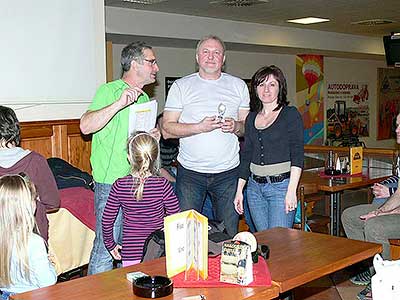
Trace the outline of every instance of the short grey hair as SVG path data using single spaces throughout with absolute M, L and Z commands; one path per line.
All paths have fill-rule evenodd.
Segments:
M 132 60 L 139 61 L 137 62 L 143 63 L 144 55 L 144 50 L 147 49 L 152 49 L 152 47 L 148 45 L 144 42 L 138 41 L 140 42 L 134 42 L 124 47 L 121 53 L 121 61 L 120 61 L 122 69 L 122 73 L 124 73 L 130 70 Z
M 197 42 L 196 50 L 196 54 L 198 54 L 199 50 L 199 49 L 204 42 L 208 40 L 214 40 L 218 41 L 221 45 L 223 49 L 223 53 L 225 53 L 226 49 L 225 44 L 222 40 L 222 39 L 217 36 L 213 35 L 207 35 L 200 39 L 198 43 Z

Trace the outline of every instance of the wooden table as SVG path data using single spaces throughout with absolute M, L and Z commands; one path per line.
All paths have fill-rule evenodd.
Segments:
M 176 288 L 172 295 L 161 299 L 182 299 L 183 297 L 203 294 L 209 299 L 223 300 L 240 299 L 254 300 L 259 299 L 274 299 L 282 293 L 363 260 L 381 252 L 382 246 L 377 244 L 351 240 L 322 234 L 306 232 L 298 230 L 283 228 L 276 228 L 255 234 L 259 244 L 267 244 L 270 248 L 270 257 L 267 262 L 271 272 L 273 283 L 272 287 L 253 287 L 211 288 Z M 93 299 L 106 300 L 143 299 L 133 295 L 131 284 L 126 278 L 126 273 L 140 270 L 151 275 L 165 275 L 165 257 L 141 264 L 85 277 L 57 284 L 57 285 L 12 296 L 12 299 L 22 299 L 26 300 L 33 299 L 49 300 L 58 299 Z
M 330 231 L 331 235 L 339 236 L 340 230 L 341 197 L 343 191 L 351 189 L 361 188 L 370 186 L 387 178 L 391 175 L 392 171 L 388 169 L 370 168 L 363 168 L 362 176 L 340 177 L 342 178 L 332 177 L 321 177 L 320 174 L 323 169 L 319 168 L 318 169 L 306 170 L 303 173 L 300 181 L 304 183 L 315 183 L 318 185 L 318 189 L 329 194 L 330 200 L 330 216 L 331 220 L 330 225 Z
M 346 267 L 369 258 L 382 251 L 382 245 L 378 244 L 359 241 L 329 235 L 284 228 L 274 228 L 266 231 L 255 233 L 256 237 L 259 244 L 265 244 L 269 246 L 270 250 L 270 257 L 267 262 L 270 270 L 272 279 L 279 287 L 281 293 L 288 291 L 309 282 L 342 269 Z
M 141 271 L 150 275 L 162 275 L 166 276 L 165 261 L 165 257 L 133 266 L 117 269 L 56 284 L 56 285 L 12 296 L 11 299 L 20 299 L 27 300 L 31 299 L 42 300 L 70 299 L 79 300 L 88 300 L 92 299 L 101 300 L 123 300 L 146 299 L 133 295 L 132 285 L 126 278 L 126 273 L 137 271 Z M 225 300 L 238 299 L 254 300 L 259 299 L 259 295 L 262 295 L 262 299 L 273 299 L 279 296 L 279 286 L 274 282 L 271 287 L 244 287 L 236 286 L 220 288 L 174 288 L 173 294 L 166 297 L 159 298 L 164 300 L 181 299 L 188 296 L 201 295 L 205 295 L 207 299 Z

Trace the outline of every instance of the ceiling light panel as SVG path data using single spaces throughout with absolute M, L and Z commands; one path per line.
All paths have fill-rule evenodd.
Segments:
M 314 24 L 318 23 L 329 22 L 330 20 L 331 19 L 327 19 L 315 17 L 307 17 L 303 18 L 287 20 L 287 22 L 292 23 L 307 25 L 308 24 Z
M 353 22 L 350 24 L 354 25 L 358 25 L 373 26 L 385 25 L 395 23 L 394 21 L 386 19 L 371 19 L 369 20 L 365 20 Z
M 148 5 L 157 4 L 162 2 L 166 2 L 168 0 L 121 0 L 124 2 L 128 2 L 137 4 L 141 4 Z
M 258 4 L 263 4 L 269 2 L 269 0 L 215 0 L 213 1 L 209 1 L 210 4 L 214 4 L 227 6 L 236 7 L 246 7 Z

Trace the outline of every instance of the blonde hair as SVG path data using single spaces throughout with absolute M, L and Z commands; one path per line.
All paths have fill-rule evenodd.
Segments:
M 130 162 L 131 166 L 131 173 L 134 179 L 134 184 L 135 190 L 134 194 L 137 200 L 142 200 L 143 196 L 144 185 L 147 177 L 154 175 L 159 176 L 160 164 L 159 143 L 154 137 L 147 133 L 143 132 L 138 132 L 133 134 L 132 134 L 128 140 L 128 158 Z
M 28 253 L 28 244 L 30 235 L 36 227 L 34 215 L 36 208 L 36 203 L 37 195 L 35 186 L 31 182 L 24 174 L 19 175 L 7 175 L 0 177 L 0 269 L 0 286 L 9 287 L 12 283 L 10 271 L 11 259 L 12 256 L 17 257 L 18 263 L 18 268 L 21 276 L 30 281 L 30 273 Z

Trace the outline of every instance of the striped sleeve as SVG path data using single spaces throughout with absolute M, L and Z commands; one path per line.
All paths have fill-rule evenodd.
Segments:
M 103 238 L 106 249 L 110 251 L 114 249 L 117 244 L 114 240 L 113 235 L 113 226 L 118 213 L 120 207 L 120 203 L 118 197 L 117 188 L 118 180 L 112 186 L 107 202 L 105 206 L 102 218 L 102 224 Z
M 164 180 L 163 195 L 163 199 L 165 210 L 165 212 L 166 216 L 179 212 L 180 212 L 179 202 L 175 193 L 174 193 L 172 185 L 170 184 L 168 180 Z
M 386 179 L 381 182 L 379 182 L 383 185 L 384 185 L 388 186 L 389 190 L 389 192 L 390 196 L 394 194 L 396 192 L 398 183 L 399 181 L 399 177 L 396 175 L 394 175 Z

